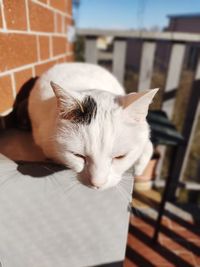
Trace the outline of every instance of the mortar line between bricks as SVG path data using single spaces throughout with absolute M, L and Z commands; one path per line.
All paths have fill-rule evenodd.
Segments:
M 61 27 L 63 28 L 61 29 L 63 33 L 65 33 L 66 34 L 66 32 L 65 32 L 65 18 L 63 17 L 61 18 Z M 67 36 L 67 35 L 66 36 Z
M 28 32 L 30 32 L 30 23 L 29 19 L 30 15 L 29 17 L 29 11 L 28 0 L 25 0 L 26 13 L 27 27 Z
M 7 28 L 5 16 L 4 7 L 3 1 L 1 0 L 1 7 L 2 13 L 1 11 L 2 15 L 3 28 L 6 30 Z
M 52 11 L 55 11 L 61 14 L 62 15 L 63 15 L 69 18 L 72 18 L 72 15 L 70 15 L 67 13 L 67 9 L 66 12 L 66 13 L 56 8 L 52 7 L 49 5 L 43 3 L 36 0 L 33 0 L 31 1 L 39 5 Z
M 57 32 L 58 32 L 57 21 L 57 15 L 55 11 L 54 14 L 54 31 Z
M 35 78 L 35 74 L 36 75 L 34 66 L 31 67 L 32 71 L 32 75 L 34 79 Z
M 50 32 L 46 33 L 48 32 L 31 31 L 32 30 L 28 31 L 24 30 L 25 31 L 21 30 L 15 30 L 3 29 L 4 28 L 0 29 L 0 33 L 5 33 L 9 34 L 7 33 L 12 34 L 10 33 L 17 34 L 32 35 L 41 35 L 48 36 L 63 37 L 67 39 L 66 36 L 66 34 L 64 33 L 58 33 Z
M 11 75 L 14 72 L 20 71 L 24 70 L 28 68 L 31 68 L 40 64 L 42 64 L 50 62 L 53 60 L 56 60 L 61 58 L 65 56 L 70 56 L 74 54 L 72 52 L 68 52 L 63 54 L 62 54 L 58 56 L 55 56 L 49 59 L 45 60 L 32 63 L 28 64 L 15 68 L 13 68 L 11 69 L 0 73 L 0 77 L 7 75 Z
M 12 72 L 11 75 L 11 79 L 12 89 L 13 97 L 15 100 L 16 96 L 16 87 L 14 75 L 14 72 Z
M 49 36 L 49 44 L 50 54 L 50 58 L 54 57 L 53 56 L 53 41 L 51 36 Z
M 36 37 L 36 43 L 37 57 L 39 63 L 41 61 L 40 48 L 40 42 L 38 34 Z

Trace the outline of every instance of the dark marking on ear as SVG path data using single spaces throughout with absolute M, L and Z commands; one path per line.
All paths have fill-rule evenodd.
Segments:
M 70 111 L 68 112 L 67 113 L 63 111 L 63 115 L 64 113 L 63 119 L 66 119 L 71 121 L 72 123 L 83 124 L 89 125 L 90 124 L 92 119 L 95 119 L 97 111 L 97 104 L 95 100 L 90 96 L 86 96 L 80 104 L 81 104 L 82 110 L 78 104 Z

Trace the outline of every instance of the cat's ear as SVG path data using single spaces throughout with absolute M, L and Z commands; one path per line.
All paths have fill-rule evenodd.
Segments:
M 52 88 L 57 99 L 57 103 L 60 115 L 63 119 L 71 119 L 71 118 L 73 111 L 79 109 L 83 112 L 83 109 L 81 103 L 79 99 L 80 97 L 78 93 L 79 92 L 70 92 L 65 89 L 65 90 L 57 84 L 52 81 L 51 80 L 50 84 Z
M 153 98 L 158 91 L 159 89 L 157 88 L 155 89 L 153 89 L 142 92 L 136 93 L 131 93 L 127 95 L 119 97 L 119 102 L 120 104 L 123 108 L 125 116 L 130 120 L 128 121 L 137 122 L 144 122 L 147 115 L 149 106 L 151 103 L 153 99 Z

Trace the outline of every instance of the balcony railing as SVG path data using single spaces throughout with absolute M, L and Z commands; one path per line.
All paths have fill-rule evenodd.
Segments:
M 196 34 L 172 32 L 155 32 L 133 31 L 90 29 L 78 29 L 77 32 L 78 36 L 85 37 L 85 61 L 91 63 L 98 64 L 99 59 L 112 60 L 112 72 L 118 79 L 121 84 L 123 84 L 124 80 L 126 61 L 127 40 L 133 39 L 142 41 L 142 50 L 140 62 L 139 81 L 137 91 L 145 90 L 150 88 L 153 74 L 154 72 L 154 62 L 157 43 L 166 42 L 171 44 L 171 48 L 163 97 L 162 108 L 167 114 L 170 119 L 172 118 L 175 108 L 176 93 L 179 88 L 180 79 L 187 45 L 194 43 L 200 44 L 200 34 Z M 200 103 L 199 99 L 200 93 L 200 57 L 199 57 L 190 93 L 182 134 L 185 139 L 184 143 L 177 148 L 173 166 L 170 173 L 173 177 L 173 186 L 171 196 L 174 196 L 178 185 L 182 179 L 186 168 L 193 139 L 200 113 Z M 97 50 L 97 37 L 110 36 L 114 38 L 113 43 L 113 51 L 108 53 L 103 53 Z M 197 188 L 197 186 L 187 182 L 184 184 L 186 188 Z

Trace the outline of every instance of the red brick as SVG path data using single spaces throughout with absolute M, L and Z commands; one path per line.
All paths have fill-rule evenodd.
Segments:
M 56 14 L 56 18 L 57 28 L 57 32 L 61 33 L 62 31 L 62 15 L 58 14 Z
M 42 74 L 51 67 L 56 64 L 56 61 L 54 60 L 51 61 L 46 63 L 39 64 L 35 66 L 35 70 L 36 76 L 41 76 L 41 74 Z
M 199 248 L 199 252 L 200 250 L 200 238 L 192 240 L 189 241 L 192 242 L 195 247 Z M 199 254 L 199 255 L 198 255 L 194 253 L 194 257 L 196 265 L 193 266 L 200 266 L 200 252 Z M 190 250 L 191 251 L 192 251 L 191 247 Z
M 123 267 L 137 267 L 138 265 L 134 263 L 130 260 L 127 258 L 126 258 L 123 264 Z
M 25 0 L 4 0 L 4 10 L 7 28 L 9 29 L 13 29 L 26 30 L 27 28 L 26 10 L 26 6 Z
M 180 230 L 182 231 L 172 230 L 177 233 L 181 236 L 181 237 L 187 239 L 185 240 L 197 239 L 199 238 L 199 234 L 198 233 L 196 234 L 188 229 L 189 230 Z
M 64 37 L 54 37 L 52 38 L 53 42 L 53 53 L 54 57 L 55 55 L 64 54 L 66 51 L 66 38 Z
M 32 69 L 30 68 L 25 70 L 19 71 L 14 73 L 15 81 L 16 88 L 17 94 L 20 90 L 20 89 L 26 81 L 28 81 L 32 76 Z
M 200 256 L 195 256 L 194 254 L 195 263 L 196 265 L 194 266 L 200 266 Z
M 67 14 L 70 15 L 72 14 L 72 1 L 71 0 L 67 0 Z
M 191 230 L 195 229 L 198 229 L 198 226 L 194 224 L 194 223 L 190 221 L 186 221 L 186 223 L 185 227 L 180 224 L 176 223 L 175 221 L 171 221 L 172 228 L 174 232 L 181 236 L 181 237 L 186 239 L 189 240 L 194 239 L 194 240 L 199 238 L 200 231 L 199 231 L 196 233 Z
M 0 28 L 3 28 L 2 15 L 2 10 L 0 5 Z
M 58 0 L 60 1 L 56 0 L 50 0 L 50 5 L 55 8 L 65 13 L 67 12 L 67 0 Z
M 8 76 L 4 76 L 0 77 L 0 109 L 0 113 L 1 113 L 9 109 L 13 106 L 14 100 L 12 90 L 12 86 L 11 79 L 10 75 L 6 75 Z
M 157 252 L 151 247 L 147 245 L 132 235 L 130 233 L 128 236 L 128 246 L 132 249 L 134 250 L 144 258 L 148 261 L 150 261 L 153 265 L 157 266 L 161 266 L 165 264 L 169 264 L 166 266 L 170 266 L 168 261 Z
M 176 231 L 177 232 L 183 231 L 187 229 L 186 228 L 172 220 L 171 221 L 172 229 Z
M 57 63 L 64 63 L 66 61 L 65 57 L 63 57 L 59 59 L 58 58 Z
M 154 232 L 154 227 L 153 227 L 150 225 L 144 222 L 143 220 L 136 217 L 132 219 L 132 223 L 131 224 L 135 227 L 137 228 L 145 234 L 150 237 L 152 237 Z
M 43 60 L 49 58 L 50 53 L 49 38 L 48 36 L 39 36 L 39 42 L 40 56 L 41 60 Z
M 36 37 L 32 35 L 18 34 L 14 34 L 0 33 L 0 71 L 3 71 L 34 62 L 37 60 L 36 38 Z
M 48 9 L 30 1 L 29 2 L 29 8 L 30 24 L 31 30 L 35 31 L 44 32 L 54 32 L 54 15 L 52 11 Z
M 192 253 L 188 250 L 185 250 L 181 251 L 175 252 L 179 257 L 188 263 L 193 266 L 196 266 L 195 258 L 194 257 L 193 253 Z
M 47 0 L 38 0 L 41 2 L 46 4 L 47 2 Z
M 171 220 L 169 218 L 165 217 L 163 217 L 161 221 L 162 225 L 170 229 L 172 229 Z
M 176 251 L 174 250 L 181 251 L 179 250 L 189 249 L 189 244 L 188 246 L 187 240 L 183 239 L 179 238 L 181 239 L 172 239 L 166 236 L 164 236 L 161 232 L 160 237 L 160 242 L 164 247 L 169 248 L 171 249 L 169 250 Z
M 71 55 L 66 56 L 66 62 L 73 62 L 74 60 L 74 55 L 73 54 Z

